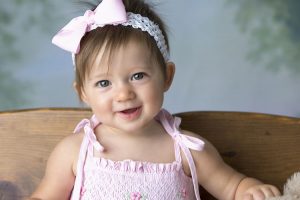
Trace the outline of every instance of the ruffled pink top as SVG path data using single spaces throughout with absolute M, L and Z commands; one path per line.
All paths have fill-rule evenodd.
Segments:
M 188 200 L 195 199 L 200 200 L 197 176 L 194 162 L 191 153 L 189 149 L 200 151 L 204 148 L 204 142 L 200 139 L 181 134 L 179 130 L 180 118 L 174 117 L 165 110 L 161 110 L 156 119 L 160 122 L 167 132 L 174 140 L 175 156 L 175 161 L 171 163 L 156 163 L 135 161 L 131 160 L 115 161 L 99 157 L 93 157 L 93 150 L 103 151 L 103 146 L 98 142 L 94 133 L 94 129 L 99 123 L 94 115 L 91 120 L 85 119 L 76 126 L 75 133 L 77 133 L 83 128 L 85 133 L 80 149 L 80 153 L 77 168 L 77 174 L 71 198 L 72 200 L 76 200 L 80 199 L 85 200 L 158 200 Z M 183 170 L 180 150 L 182 150 L 187 159 L 190 169 L 192 177 L 186 176 Z

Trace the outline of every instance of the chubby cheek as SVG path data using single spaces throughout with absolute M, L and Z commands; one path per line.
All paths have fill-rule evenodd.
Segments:
M 143 92 L 146 94 L 142 96 L 144 97 L 144 100 L 151 108 L 150 109 L 160 110 L 161 107 L 163 102 L 164 94 L 163 88 L 161 86 L 154 84 L 156 85 L 151 86 L 149 89 L 145 89 Z
M 112 103 L 105 95 L 99 96 L 101 95 L 94 95 L 98 97 L 94 98 L 90 105 L 92 110 L 94 114 L 101 116 L 102 114 L 102 116 L 109 111 L 111 111 L 112 107 Z

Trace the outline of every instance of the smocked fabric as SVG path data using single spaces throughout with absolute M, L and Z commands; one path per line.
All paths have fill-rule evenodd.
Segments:
M 161 110 L 156 118 L 163 126 L 168 134 L 173 138 L 175 151 L 175 161 L 171 163 L 156 163 L 128 160 L 118 161 L 114 161 L 100 157 L 94 157 L 93 154 L 94 149 L 98 151 L 104 151 L 103 146 L 98 142 L 94 133 L 94 128 L 101 123 L 93 116 L 90 120 L 85 119 L 80 122 L 75 129 L 76 134 L 83 128 L 85 134 L 80 148 L 79 159 L 77 165 L 77 173 L 71 199 L 76 200 L 80 199 L 85 200 L 107 200 L 111 199 L 116 200 L 183 200 L 191 200 L 195 199 L 200 200 L 197 176 L 194 162 L 191 153 L 189 149 L 200 151 L 204 148 L 204 142 L 200 139 L 184 135 L 180 132 L 179 127 L 181 121 L 179 117 L 174 117 L 165 110 Z M 192 177 L 186 176 L 183 170 L 180 149 L 184 153 L 189 165 Z

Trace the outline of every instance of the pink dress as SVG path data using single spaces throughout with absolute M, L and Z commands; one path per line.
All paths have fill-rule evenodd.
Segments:
M 173 200 L 190 200 L 195 199 L 200 200 L 197 176 L 194 162 L 189 149 L 200 151 L 204 148 L 204 142 L 196 138 L 181 134 L 179 130 L 180 118 L 174 117 L 165 110 L 161 110 L 156 118 L 162 125 L 168 133 L 174 140 L 175 156 L 175 161 L 171 163 L 155 163 L 135 161 L 131 160 L 115 161 L 103 158 L 93 157 L 93 150 L 103 151 L 103 148 L 97 140 L 93 130 L 99 123 L 94 115 L 90 120 L 86 119 L 82 120 L 77 126 L 75 130 L 77 134 L 83 127 L 85 134 L 80 150 L 79 160 L 77 166 L 77 174 L 71 198 L 72 200 L 76 200 L 80 199 L 85 200 Z M 182 165 L 180 150 L 182 150 L 187 159 L 191 172 L 192 178 L 185 175 Z

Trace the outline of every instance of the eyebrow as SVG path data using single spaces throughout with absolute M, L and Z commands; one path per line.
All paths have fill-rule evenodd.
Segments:
M 105 73 L 97 73 L 89 76 L 88 80 L 99 79 L 106 77 L 109 77 L 109 73 L 107 72 Z
M 114 66 L 110 66 L 107 70 L 106 72 L 99 72 L 93 73 L 91 72 L 89 76 L 88 80 L 99 79 L 103 77 L 107 77 L 106 78 L 110 76 L 109 69 Z M 130 70 L 142 69 L 147 70 L 151 70 L 153 69 L 153 65 L 147 62 L 142 62 L 144 63 L 139 63 L 135 65 L 132 65 L 130 68 Z

